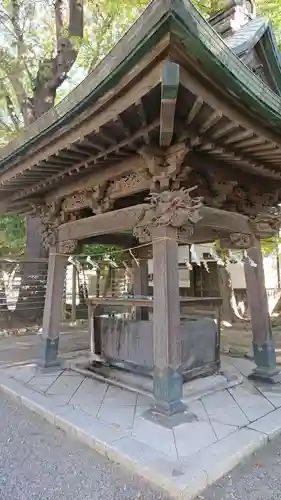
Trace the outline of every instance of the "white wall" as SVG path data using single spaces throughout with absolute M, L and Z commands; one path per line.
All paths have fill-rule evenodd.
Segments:
M 276 256 L 264 258 L 265 284 L 266 288 L 270 288 L 274 289 L 278 286 L 277 273 Z M 233 288 L 237 289 L 246 288 L 244 269 L 244 267 L 238 264 L 230 264 L 229 267 L 230 272 L 233 286 Z M 179 273 L 180 275 L 180 287 L 189 287 L 190 285 L 189 271 L 186 267 L 186 269 L 180 269 Z M 183 264 L 185 260 L 189 260 L 189 246 L 180 246 L 178 254 L 179 254 L 179 263 Z M 203 253 L 208 253 L 208 249 L 212 246 L 207 244 L 205 245 L 196 245 L 195 249 L 199 259 L 202 259 Z M 153 262 L 151 259 L 148 263 L 149 269 L 149 273 L 153 275 Z

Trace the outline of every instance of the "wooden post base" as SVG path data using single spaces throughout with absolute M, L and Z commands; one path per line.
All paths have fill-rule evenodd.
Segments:
M 181 401 L 183 384 L 182 375 L 176 371 L 171 367 L 168 366 L 162 369 L 155 367 L 153 377 L 153 391 L 155 400 L 152 409 L 167 416 L 182 412 L 186 410 L 186 405 Z
M 276 363 L 276 357 L 275 348 L 273 340 L 269 340 L 263 344 L 258 344 L 253 341 L 253 346 L 254 360 L 257 366 L 249 376 L 248 378 L 252 380 L 259 380 L 266 383 L 275 384 L 281 382 L 281 376 L 277 368 Z
M 54 339 L 48 338 L 42 338 L 40 342 L 39 353 L 39 357 L 37 361 L 37 366 L 41 368 L 48 368 L 50 367 L 59 366 L 58 355 L 59 338 Z

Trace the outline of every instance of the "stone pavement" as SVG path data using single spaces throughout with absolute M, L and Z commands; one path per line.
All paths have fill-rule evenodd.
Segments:
M 130 474 L 125 468 L 108 460 L 93 450 L 78 441 L 67 436 L 65 432 L 53 426 L 35 414 L 1 394 L 0 399 L 0 413 L 1 417 L 0 436 L 0 500 L 169 500 L 168 495 L 158 489 L 154 488 L 137 475 Z
M 281 431 L 281 386 L 264 386 L 260 384 L 253 385 L 246 378 L 242 384 L 209 394 L 189 402 L 189 410 L 197 417 L 191 421 L 183 423 L 171 429 L 145 419 L 142 414 L 150 407 L 150 397 L 137 394 L 82 375 L 70 370 L 60 370 L 43 374 L 35 369 L 33 363 L 0 368 L 0 388 L 8 394 L 84 443 L 111 459 L 122 464 L 163 488 L 171 495 L 177 498 L 189 499 L 225 474 L 247 456 L 252 453 Z M 225 358 L 222 367 L 240 375 L 247 376 L 253 368 L 250 360 Z
M 247 323 L 241 324 L 234 324 L 230 327 L 223 326 L 221 330 L 221 352 L 225 354 L 229 354 L 242 357 L 247 356 L 252 357 L 252 341 L 253 339 L 251 325 Z M 281 330 L 280 326 L 272 328 L 273 336 L 276 348 L 277 363 L 281 365 Z
M 10 363 L 34 361 L 38 358 L 39 347 L 41 336 L 40 334 L 24 334 L 22 335 L 14 335 L 6 337 L 0 337 L 0 366 Z M 73 351 L 83 350 L 89 348 L 89 337 L 87 327 L 83 325 L 71 326 L 65 323 L 61 325 L 60 340 L 59 350 L 61 354 L 66 354 Z

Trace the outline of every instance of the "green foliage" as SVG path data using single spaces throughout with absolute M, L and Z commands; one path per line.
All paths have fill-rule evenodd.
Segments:
M 275 254 L 280 253 L 281 237 L 279 236 L 274 236 L 276 237 L 267 238 L 262 240 L 261 243 L 263 255 L 266 257 L 270 255 L 274 255 Z
M 81 254 L 85 255 L 90 256 L 94 262 L 100 262 L 105 261 L 108 259 L 118 264 L 122 262 L 123 258 L 123 254 L 122 250 L 118 247 L 111 245 L 105 245 L 95 244 L 93 245 L 87 244 L 83 246 Z
M 281 4 L 280 0 L 257 0 L 257 11 L 259 15 L 263 16 L 271 21 L 274 29 L 276 38 L 280 47 L 281 40 L 280 36 L 281 22 Z
M 88 0 L 88 4 L 85 10 L 85 16 L 84 37 L 78 57 L 78 64 L 88 70 L 92 70 L 96 65 L 110 50 L 124 34 L 148 4 L 148 0 L 119 0 L 117 3 L 116 0 Z
M 5 0 L 0 3 L 0 24 L 1 28 L 0 49 L 0 147 L 13 138 L 20 130 L 24 126 L 30 123 L 31 114 L 28 109 L 28 103 L 32 104 L 32 100 L 35 88 L 38 83 L 38 78 L 49 78 L 52 71 L 52 59 L 56 54 L 57 43 L 56 34 L 56 24 L 54 4 L 53 0 Z M 69 38 L 78 53 L 78 58 L 68 73 L 66 79 L 58 89 L 58 94 L 56 102 L 62 98 L 87 75 L 87 71 L 91 70 L 111 49 L 139 15 L 148 2 L 147 0 L 122 0 L 118 2 L 114 0 L 89 0 L 84 2 L 84 37 L 73 36 Z M 63 22 L 67 17 L 67 11 L 68 1 L 63 3 Z M 67 36 L 64 25 L 63 34 Z
M 52 55 L 55 44 L 55 23 L 54 12 L 52 8 L 52 0 L 27 0 L 23 1 L 6 0 L 1 3 L 0 10 L 1 37 L 0 42 L 0 132 L 5 131 L 1 136 L 1 146 L 25 125 L 29 123 L 28 111 L 23 109 L 27 107 L 28 101 L 32 96 L 35 87 L 37 74 L 40 63 L 43 59 Z
M 194 0 L 193 3 L 199 11 L 205 17 L 207 17 L 213 13 L 219 11 L 223 6 L 223 0 Z
M 24 252 L 25 246 L 25 237 L 26 227 L 24 218 L 20 216 L 5 216 L 0 218 L 0 255 L 5 256 L 12 254 L 18 255 Z

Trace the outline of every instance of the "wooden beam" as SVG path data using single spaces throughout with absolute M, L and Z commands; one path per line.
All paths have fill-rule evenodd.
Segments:
M 98 135 L 107 143 L 111 144 L 112 145 L 116 145 L 117 143 L 116 139 L 107 134 L 101 129 L 98 130 Z
M 108 245 L 115 246 L 126 249 L 127 248 L 131 248 L 137 245 L 138 244 L 136 239 L 130 234 L 126 233 L 120 233 L 116 234 L 100 235 L 99 236 L 88 238 L 82 243 L 91 244 Z
M 137 113 L 141 122 L 143 128 L 147 127 L 147 119 L 143 103 L 142 98 L 136 103 L 136 105 Z M 148 132 L 144 137 L 144 142 L 148 145 L 150 144 L 150 140 Z
M 136 224 L 142 213 L 145 208 L 149 208 L 147 203 L 138 205 L 101 214 L 71 222 L 61 225 L 58 230 L 58 241 L 60 242 L 70 240 L 79 240 L 101 235 L 131 231 Z
M 100 183 L 102 183 L 110 179 L 112 181 L 122 176 L 132 172 L 132 164 L 135 171 L 141 170 L 145 168 L 145 162 L 138 154 L 128 159 L 125 159 L 117 164 L 111 165 L 105 168 L 100 168 L 95 172 L 94 172 L 74 181 L 67 182 L 46 195 L 46 203 L 51 203 L 51 202 L 72 194 L 73 193 L 84 189 L 88 189 Z
M 58 242 L 70 240 L 80 240 L 101 235 L 118 233 L 123 232 L 130 232 L 138 223 L 144 211 L 150 207 L 150 204 L 141 204 L 132 206 L 114 211 L 101 214 L 71 222 L 61 225 L 58 230 Z M 236 233 L 251 234 L 252 230 L 247 216 L 240 214 L 203 206 L 200 210 L 201 219 L 197 224 L 199 228 L 209 228 L 215 231 L 226 233 Z
M 237 213 L 219 209 L 203 206 L 200 210 L 200 214 L 202 218 L 197 224 L 198 228 L 204 227 L 205 228 L 209 228 L 215 231 L 226 233 L 235 233 L 252 234 L 252 229 L 248 217 L 242 214 Z
M 179 65 L 169 60 L 166 60 L 163 65 L 161 87 L 161 98 L 160 121 L 160 128 L 159 143 L 161 147 L 169 147 L 171 144 L 174 132 L 174 125 L 179 83 Z

